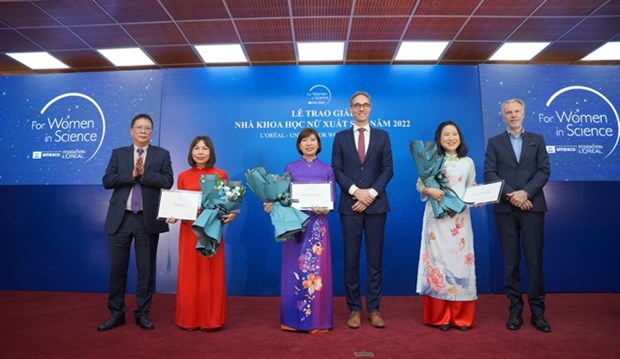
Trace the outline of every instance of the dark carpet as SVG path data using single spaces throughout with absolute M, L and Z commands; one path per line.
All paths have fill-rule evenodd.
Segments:
M 502 295 L 481 295 L 477 303 L 477 322 L 472 330 L 465 332 L 454 330 L 444 332 L 421 324 L 421 297 L 383 297 L 381 312 L 386 322 L 386 329 L 371 328 L 364 312 L 362 329 L 352 330 L 345 327 L 348 314 L 343 297 L 335 298 L 334 329 L 326 333 L 312 334 L 284 332 L 279 329 L 279 299 L 275 297 L 228 297 L 227 323 L 223 329 L 209 332 L 181 330 L 174 325 L 175 295 L 161 294 L 155 296 L 150 318 L 155 324 L 155 330 L 145 331 L 136 325 L 129 311 L 127 317 L 127 324 L 107 332 L 97 332 L 95 328 L 107 318 L 106 294 L 26 291 L 0 291 L 2 318 L 0 322 L 0 352 L 3 358 L 348 358 L 365 357 L 388 358 L 620 358 L 620 338 L 617 325 L 620 321 L 620 293 L 548 294 L 546 316 L 553 328 L 553 333 L 539 333 L 529 322 L 529 314 L 525 312 L 523 329 L 509 332 L 504 326 L 507 315 L 507 299 Z M 128 297 L 130 311 L 135 306 L 133 296 Z

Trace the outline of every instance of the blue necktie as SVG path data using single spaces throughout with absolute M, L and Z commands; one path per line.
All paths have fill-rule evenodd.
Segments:
M 140 180 L 140 178 L 138 178 L 136 183 L 134 184 L 131 205 L 131 209 L 133 213 L 138 213 L 142 208 L 142 190 Z M 138 155 L 139 160 L 144 152 L 144 151 L 141 147 L 137 149 Z

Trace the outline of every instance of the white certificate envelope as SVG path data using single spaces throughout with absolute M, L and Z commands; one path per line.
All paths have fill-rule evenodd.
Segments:
M 162 190 L 161 193 L 158 217 L 162 219 L 172 217 L 184 220 L 196 220 L 197 216 L 197 211 L 200 207 L 202 194 L 200 191 L 170 190 Z
M 291 195 L 293 202 L 292 207 L 302 210 L 309 209 L 313 207 L 332 210 L 334 205 L 332 197 L 331 182 L 311 183 L 305 183 L 291 182 Z
M 466 189 L 463 199 L 464 202 L 480 204 L 491 203 L 495 203 L 499 202 L 503 187 L 505 181 L 501 180 L 502 181 L 493 182 L 482 185 L 473 186 Z

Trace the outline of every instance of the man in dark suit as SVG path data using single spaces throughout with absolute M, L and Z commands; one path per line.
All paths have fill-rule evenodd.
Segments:
M 149 144 L 152 136 L 153 124 L 151 117 L 145 114 L 139 114 L 132 119 L 130 132 L 134 144 L 114 149 L 102 180 L 104 188 L 113 190 L 105 223 L 105 229 L 108 234 L 109 242 L 110 267 L 108 308 L 112 315 L 96 329 L 100 331 L 109 330 L 125 323 L 125 295 L 127 279 L 127 271 L 130 259 L 130 247 L 133 240 L 137 267 L 137 281 L 136 296 L 137 308 L 134 312 L 136 324 L 146 330 L 153 329 L 154 325 L 148 318 L 149 311 L 154 291 L 156 258 L 159 234 L 169 230 L 166 222 L 157 219 L 161 189 L 170 189 L 173 184 L 173 173 L 169 151 Z
M 522 314 L 524 304 L 521 296 L 519 264 L 523 247 L 528 279 L 528 300 L 531 313 L 531 322 L 540 332 L 551 332 L 551 328 L 544 317 L 545 305 L 545 294 L 543 274 L 544 219 L 547 208 L 543 188 L 550 177 L 550 163 L 544 140 L 541 135 L 525 131 L 523 127 L 525 104 L 521 99 L 512 99 L 504 102 L 501 106 L 502 115 L 508 131 L 489 139 L 485 155 L 484 170 L 486 182 L 505 180 L 500 202 L 494 205 L 493 210 L 504 259 L 504 273 L 505 291 L 510 303 L 508 320 L 506 324 L 507 329 L 514 330 L 520 329 L 523 323 Z
M 354 127 L 337 133 L 333 143 L 332 164 L 336 180 L 341 190 L 338 208 L 341 220 L 344 244 L 345 285 L 347 305 L 351 313 L 347 325 L 354 330 L 361 326 L 361 302 L 359 274 L 359 264 L 362 236 L 364 233 L 367 267 L 366 305 L 371 326 L 382 329 L 385 325 L 379 311 L 382 287 L 382 264 L 384 231 L 387 213 L 390 209 L 386 189 L 387 184 L 393 175 L 392 153 L 390 139 L 387 131 L 369 127 L 368 117 L 371 111 L 371 98 L 366 92 L 356 92 L 350 99 L 350 110 L 354 118 Z

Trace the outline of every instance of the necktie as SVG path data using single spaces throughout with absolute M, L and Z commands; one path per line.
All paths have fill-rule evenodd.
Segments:
M 137 213 L 141 210 L 142 206 L 142 191 L 141 184 L 138 177 L 136 184 L 134 184 L 131 204 L 131 208 L 132 212 Z M 137 149 L 138 156 L 139 160 L 144 152 L 144 151 L 141 147 Z
M 361 162 L 363 163 L 365 158 L 365 142 L 364 133 L 365 129 L 363 128 L 359 128 L 358 131 L 359 132 L 358 139 L 358 153 L 360 161 Z

